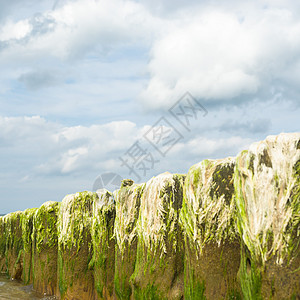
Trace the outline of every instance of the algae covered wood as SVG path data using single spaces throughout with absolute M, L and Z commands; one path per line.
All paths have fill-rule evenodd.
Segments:
M 277 136 L 270 136 L 265 140 L 251 145 L 249 151 L 244 151 L 237 155 L 234 181 L 235 187 L 235 198 L 237 209 L 237 223 L 240 235 L 244 245 L 242 249 L 242 258 L 240 272 L 240 279 L 244 297 L 249 298 L 273 297 L 279 299 L 281 295 L 285 297 L 300 296 L 299 242 L 300 228 L 300 132 L 290 134 L 281 134 Z M 283 280 L 289 280 L 286 285 L 279 282 Z
M 35 290 L 44 295 L 52 295 L 56 293 L 57 287 L 57 271 L 58 239 L 58 234 L 57 225 L 58 213 L 60 204 L 58 202 L 48 201 L 41 206 L 35 213 L 33 219 L 33 226 L 32 243 L 33 247 L 32 256 L 32 262 L 33 284 Z
M 239 269 L 240 255 L 240 246 L 239 237 L 236 225 L 236 208 L 234 200 L 234 186 L 233 179 L 235 163 L 234 158 L 227 158 L 218 160 L 205 160 L 198 164 L 191 167 L 187 174 L 184 187 L 183 202 L 182 208 L 180 214 L 180 220 L 184 236 L 185 243 L 184 258 L 184 293 L 186 299 L 211 299 L 231 297 L 240 297 L 240 292 L 239 285 L 237 281 L 237 274 Z
M 120 190 L 114 191 L 114 197 L 116 204 L 116 214 L 114 230 L 114 234 L 116 242 L 114 286 L 115 295 L 117 299 L 131 299 L 133 291 L 130 279 L 134 271 L 136 259 L 137 247 L 137 221 L 139 217 L 140 201 L 144 185 L 133 184 L 133 181 L 127 180 L 123 180 Z
M 58 286 L 61 299 L 93 299 L 95 293 L 94 288 L 94 280 L 92 266 L 90 263 L 92 259 L 92 240 L 91 233 L 94 201 L 98 198 L 96 193 L 86 191 L 66 196 L 61 203 L 58 218 Z
M 135 299 L 181 299 L 183 295 L 183 271 L 182 238 L 181 230 L 179 226 L 179 213 L 182 205 L 184 176 L 175 174 L 163 173 L 149 180 L 144 187 L 141 199 L 140 209 L 137 227 L 138 239 L 137 254 L 135 266 L 135 270 L 131 278 L 133 285 Z
M 115 255 L 115 240 L 113 235 L 114 233 L 115 211 L 115 205 L 112 193 L 104 189 L 97 191 L 97 197 L 93 204 L 92 238 L 93 246 L 93 257 L 92 262 L 93 264 L 95 288 L 99 299 L 109 299 L 113 297 L 114 291 L 114 277 Z
M 7 268 L 7 272 L 12 279 L 21 279 L 22 273 L 23 248 L 22 227 L 21 220 L 23 212 L 18 211 L 17 212 L 11 213 L 4 216 L 5 228 L 6 247 L 5 252 L 6 264 Z
M 6 273 L 7 271 L 6 261 L 5 257 L 6 247 L 6 239 L 5 228 L 5 224 L 4 217 L 2 216 L 0 216 L 0 273 Z
M 26 209 L 21 216 L 22 235 L 23 243 L 23 267 L 22 280 L 24 284 L 28 284 L 33 282 L 32 256 L 33 245 L 32 241 L 33 225 L 33 221 L 34 215 L 37 209 L 38 208 L 34 208 L 30 209 Z

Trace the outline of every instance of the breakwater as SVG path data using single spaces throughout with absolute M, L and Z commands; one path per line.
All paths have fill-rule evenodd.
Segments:
M 62 299 L 298 299 L 300 295 L 300 147 L 300 132 L 269 137 L 264 141 L 252 144 L 248 151 L 243 151 L 235 157 L 216 160 L 205 160 L 191 167 L 187 174 L 177 174 L 163 173 L 142 184 L 136 184 L 131 180 L 124 180 L 119 190 L 112 193 L 106 190 L 95 192 L 81 192 L 67 196 L 60 202 L 46 202 L 40 207 L 12 213 L 0 218 L 0 271 L 27 284 L 33 284 L 34 289 L 42 294 L 54 295 Z

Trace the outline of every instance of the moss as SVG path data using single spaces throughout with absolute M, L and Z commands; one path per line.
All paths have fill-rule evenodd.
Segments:
M 275 297 L 279 293 L 274 283 L 275 278 L 278 284 L 279 276 L 268 270 L 279 270 L 283 272 L 291 272 L 290 265 L 293 265 L 293 261 L 299 257 L 300 215 L 300 165 L 299 160 L 295 162 L 295 158 L 299 157 L 296 147 L 296 143 L 291 139 L 287 139 L 283 136 L 271 137 L 265 141 L 255 144 L 249 152 L 243 152 L 238 155 L 234 176 L 235 194 L 235 200 L 237 208 L 237 223 L 240 235 L 243 243 L 239 276 L 244 299 L 261 299 L 264 292 L 264 297 L 269 293 L 270 297 Z
M 9 251 L 14 251 L 15 254 L 18 255 L 19 251 L 23 249 L 22 229 L 21 222 L 22 211 L 18 211 L 17 212 L 11 213 L 5 216 L 4 219 L 5 224 L 6 242 L 6 252 Z
M 289 196 L 289 200 L 287 204 L 288 207 L 291 211 L 291 217 L 287 226 L 286 231 L 286 240 L 288 241 L 287 246 L 288 261 L 290 261 L 296 256 L 300 255 L 299 251 L 300 237 L 300 160 L 298 160 L 293 167 L 293 171 L 295 179 L 295 183 L 293 187 Z
M 272 168 L 272 162 L 268 152 L 267 149 L 264 149 L 262 153 L 259 157 L 259 163 L 260 165 L 264 164 L 266 167 L 271 168 Z
M 103 298 L 113 295 L 114 262 L 115 254 L 114 252 L 115 248 L 115 243 L 113 238 L 115 214 L 115 205 L 111 193 L 103 189 L 100 194 L 98 192 L 99 198 L 94 202 L 93 209 L 92 234 L 93 248 L 93 256 L 89 264 L 89 268 L 93 268 L 94 270 L 95 287 L 97 291 L 98 297 Z
M 236 205 L 234 199 L 234 173 L 235 161 L 231 157 L 223 160 L 206 160 L 190 168 L 185 181 L 183 195 L 183 203 L 180 212 L 180 222 L 184 235 L 185 255 L 184 262 L 184 291 L 186 299 L 204 299 L 216 296 L 215 283 L 217 277 L 222 287 L 217 294 L 228 298 L 230 294 L 233 290 L 238 292 L 238 284 L 236 280 L 239 264 L 239 233 L 236 224 Z M 209 266 L 213 266 L 214 270 L 205 269 Z
M 58 221 L 59 235 L 59 240 L 60 246 L 70 248 L 68 249 L 75 248 L 79 252 L 80 247 L 84 241 L 90 233 L 92 222 L 92 211 L 93 203 L 97 197 L 97 194 L 95 193 L 85 191 L 73 195 L 69 195 L 65 197 L 61 204 Z
M 270 224 L 269 227 L 261 227 L 260 231 L 254 235 L 252 226 L 253 218 L 257 218 L 256 214 L 261 213 L 254 205 L 264 199 L 258 200 L 264 193 L 263 189 L 257 189 L 260 174 L 264 174 L 264 169 L 260 166 L 263 164 L 270 168 L 272 167 L 270 157 L 266 158 L 266 149 L 264 149 L 261 155 L 257 153 L 257 159 L 253 153 L 245 152 L 241 153 L 237 158 L 237 163 L 234 176 L 235 194 L 235 200 L 237 208 L 237 223 L 240 234 L 248 248 L 253 259 L 263 264 L 273 256 L 276 255 L 281 263 L 286 257 L 289 261 L 297 254 L 293 253 L 293 249 L 298 248 L 299 239 L 295 237 L 300 236 L 299 223 L 300 225 L 300 176 L 299 178 L 300 171 L 299 162 L 294 164 L 292 173 L 289 174 L 289 168 L 283 169 L 277 169 L 275 165 L 269 186 L 274 186 L 272 193 L 275 195 L 264 195 L 270 197 L 269 206 L 271 201 L 274 201 L 273 206 L 265 208 L 264 217 L 265 222 L 260 224 Z M 272 217 L 276 212 L 277 201 L 284 197 L 286 202 L 281 213 L 282 224 L 274 224 L 281 219 Z M 276 230 L 276 237 L 272 228 L 279 226 L 283 229 L 280 231 Z M 255 169 L 253 169 L 253 159 L 258 160 L 256 162 Z M 263 161 L 261 157 L 265 157 Z M 275 209 L 275 213 L 271 210 Z
M 184 275 L 184 293 L 185 299 L 192 300 L 203 300 L 207 299 L 205 295 L 205 281 L 198 278 L 197 277 L 194 270 L 192 265 L 189 264 L 189 260 L 185 260 Z
M 234 164 L 227 164 L 225 165 L 217 165 L 214 171 L 212 176 L 213 184 L 211 185 L 210 194 L 211 199 L 218 198 L 222 198 L 220 197 L 224 196 L 226 205 L 230 205 L 231 200 L 234 193 L 233 177 L 234 171 Z
M 34 218 L 34 230 L 33 232 L 35 240 L 35 248 L 38 253 L 46 249 L 53 248 L 55 247 L 57 249 L 58 238 L 57 221 L 58 212 L 60 204 L 57 202 L 50 201 L 43 204 L 36 212 Z
M 26 209 L 21 216 L 22 235 L 24 246 L 24 251 L 29 252 L 31 251 L 32 247 L 32 242 L 33 222 L 33 218 L 37 208 L 33 208 L 31 209 Z
M 33 240 L 33 246 L 34 250 L 32 256 L 32 262 L 33 283 L 35 290 L 43 294 L 51 295 L 56 292 L 57 284 L 57 270 L 58 264 L 57 260 L 58 250 L 58 235 L 57 222 L 60 205 L 60 203 L 52 201 L 48 201 L 42 205 L 36 211 L 33 218 L 33 232 L 32 236 Z
M 29 209 L 25 210 L 21 217 L 22 234 L 24 254 L 23 257 L 23 274 L 22 279 L 25 284 L 28 284 L 32 282 L 33 275 L 32 272 L 32 243 L 33 225 L 33 221 L 34 215 L 37 209 L 38 208 L 31 208 L 33 209 Z
M 147 300 L 161 300 L 166 299 L 168 298 L 161 295 L 160 295 L 156 287 L 152 285 L 146 285 L 148 286 L 144 289 L 137 287 L 134 288 L 134 299 Z
M 5 256 L 6 246 L 6 241 L 5 226 L 4 217 L 0 217 L 0 257 L 4 257 Z
M 128 186 L 128 187 L 133 185 L 134 183 L 134 181 L 130 179 L 126 179 L 122 180 L 121 184 L 121 188 Z
M 237 209 L 237 224 L 240 235 L 242 237 L 245 244 L 250 252 L 251 257 L 258 263 L 262 263 L 267 253 L 270 249 L 268 247 L 268 243 L 262 243 L 262 241 L 270 240 L 272 236 L 272 232 L 270 230 L 262 235 L 262 232 L 253 239 L 253 235 L 251 233 L 251 228 L 249 216 L 249 212 L 247 206 L 250 201 L 254 203 L 255 199 L 250 199 L 249 195 L 248 195 L 250 187 L 247 184 L 247 180 L 252 182 L 252 178 L 254 175 L 255 169 L 253 169 L 252 163 L 252 158 L 255 157 L 252 153 L 247 152 L 243 152 L 237 157 L 237 161 L 234 175 L 235 195 L 235 201 Z M 278 179 L 278 175 L 275 173 L 275 180 Z M 250 197 L 255 197 L 252 193 Z
M 197 186 L 200 183 L 201 175 L 200 169 L 199 169 L 196 164 L 195 166 L 190 167 L 189 173 L 192 173 L 193 175 L 193 186 Z M 207 159 L 206 163 L 207 165 L 209 161 Z
M 234 299 L 232 294 L 233 292 L 237 295 L 241 292 L 237 278 L 240 262 L 240 245 L 238 241 L 232 242 L 225 241 L 219 245 L 215 243 L 207 243 L 203 249 L 201 255 L 199 255 L 191 242 L 185 240 L 184 267 L 184 293 L 186 299 Z
M 133 273 L 136 260 L 137 244 L 137 221 L 139 217 L 140 205 L 141 196 L 143 192 L 144 185 L 133 184 L 133 185 L 122 186 L 118 191 L 114 192 L 114 196 L 116 208 L 116 212 L 114 228 L 114 236 L 116 241 L 115 252 L 115 264 L 114 287 L 116 295 L 119 299 L 129 299 L 132 293 L 130 278 Z
M 137 294 L 143 295 L 154 292 L 162 298 L 166 298 L 173 288 L 177 288 L 173 282 L 174 276 L 178 275 L 183 267 L 183 262 L 180 260 L 179 249 L 181 233 L 178 220 L 179 218 L 179 212 L 182 205 L 184 175 L 165 173 L 151 179 L 146 183 L 141 200 L 141 204 L 139 217 L 137 225 L 138 238 L 137 255 L 134 272 L 131 279 L 134 289 L 134 295 L 137 288 Z
M 117 247 L 116 249 L 116 255 L 115 259 L 116 263 L 115 267 L 114 286 L 114 290 L 116 295 L 118 299 L 123 300 L 129 300 L 132 294 L 132 289 L 130 283 L 130 277 L 134 269 L 136 251 L 135 248 L 134 243 L 130 246 L 133 250 L 134 251 L 126 250 L 122 253 L 122 256 Z
M 243 295 L 243 299 L 247 300 L 258 299 L 256 300 L 262 299 L 261 293 L 262 281 L 262 277 L 260 268 L 258 266 L 256 261 L 252 259 L 251 258 L 250 254 L 246 252 L 245 248 L 241 248 L 241 260 L 239 274 L 239 278 Z
M 91 234 L 94 201 L 98 198 L 97 193 L 87 192 L 81 192 L 75 194 L 66 196 L 63 200 L 60 206 L 57 225 L 58 229 L 58 267 L 59 289 L 61 293 L 61 296 L 72 297 L 72 293 L 76 290 L 77 296 L 80 298 L 94 297 L 94 285 L 93 270 L 89 269 L 89 265 L 92 265 L 91 261 L 93 250 L 93 246 Z
M 240 235 L 246 238 L 246 244 L 250 250 L 253 255 L 255 251 L 251 248 L 253 248 L 249 240 L 245 234 L 245 233 L 248 234 L 249 223 L 248 222 L 246 210 L 246 203 L 244 197 L 244 179 L 243 175 L 240 174 L 241 166 L 240 166 L 246 155 L 248 155 L 248 151 L 242 151 L 240 155 L 237 158 L 237 162 L 234 175 L 235 195 L 235 200 L 237 208 L 237 224 Z M 246 168 L 250 166 L 250 160 Z M 252 173 L 252 169 L 251 167 L 251 171 Z
M 161 175 L 148 182 L 142 195 L 143 203 L 141 207 L 142 210 L 139 216 L 137 227 L 139 238 L 149 249 L 154 254 L 162 255 L 162 253 L 166 253 L 166 244 L 172 245 L 173 250 L 176 251 L 178 242 L 177 235 L 179 228 L 178 219 L 180 210 L 182 206 L 184 176 L 182 175 L 161 174 Z
M 5 257 L 6 249 L 6 241 L 5 224 L 4 217 L 0 217 L 0 273 L 4 273 L 7 272 L 6 255 Z
M 8 275 L 16 279 L 20 279 L 22 275 L 22 266 L 19 262 L 16 266 L 17 259 L 19 258 L 23 251 L 23 247 L 22 228 L 21 221 L 22 211 L 11 213 L 5 216 L 4 217 L 5 227 L 6 245 L 5 256 Z
M 234 191 L 233 178 L 234 162 L 231 158 L 223 160 L 206 160 L 190 168 L 185 181 L 182 208 L 180 212 L 180 222 L 185 234 L 190 242 L 201 252 L 205 244 L 213 241 L 219 243 L 225 240 L 234 240 L 238 235 L 236 224 L 236 207 L 233 199 Z
M 20 250 L 18 254 L 17 259 L 16 259 L 14 267 L 16 267 L 16 265 L 17 265 L 21 262 L 23 253 L 23 250 Z
M 241 247 L 241 259 L 239 273 L 238 275 L 243 296 L 244 299 L 262 299 L 261 294 L 261 276 L 260 269 L 256 266 L 263 261 L 257 255 L 257 250 L 255 244 L 249 239 L 250 233 L 249 229 L 250 227 L 246 206 L 245 191 L 245 176 L 239 172 L 245 168 L 253 174 L 254 170 L 254 155 L 247 152 L 242 152 L 238 157 L 234 175 L 235 193 L 235 198 L 237 209 L 237 223 L 240 234 L 246 245 Z
M 63 299 L 68 287 L 68 283 L 65 277 L 64 270 L 63 265 L 64 267 L 64 263 L 63 258 L 61 252 L 58 252 L 58 285 L 61 298 Z
M 143 190 L 143 185 L 134 184 L 130 186 L 126 185 L 113 194 L 116 202 L 116 217 L 115 222 L 114 235 L 116 239 L 117 247 L 118 245 L 121 255 L 125 250 L 125 245 L 130 246 L 136 236 L 136 224 L 138 219 L 140 206 L 140 201 Z

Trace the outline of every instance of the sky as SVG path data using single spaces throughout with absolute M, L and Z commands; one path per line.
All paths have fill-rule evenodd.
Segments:
M 163 172 L 186 173 L 190 167 L 204 159 L 214 159 L 234 156 L 254 142 L 264 139 L 269 135 L 299 131 L 300 101 L 300 2 L 289 0 L 214 1 L 146 0 L 79 0 L 75 1 L 53 0 L 0 0 L 0 214 L 39 206 L 47 200 L 61 201 L 66 194 L 105 187 L 112 190 L 118 186 L 121 178 L 131 178 L 136 182 L 144 182 Z

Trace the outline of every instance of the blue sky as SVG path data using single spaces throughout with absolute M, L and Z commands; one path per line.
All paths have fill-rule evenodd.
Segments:
M 272 0 L 248 1 L 194 1 L 141 1 L 101 0 L 70 1 L 0 0 L 0 165 L 1 213 L 36 207 L 49 200 L 61 201 L 66 194 L 92 189 L 97 176 L 110 172 L 139 181 L 144 181 L 164 171 L 186 173 L 190 166 L 204 159 L 234 156 L 253 142 L 264 139 L 267 135 L 299 131 L 300 47 L 300 5 L 295 1 Z M 209 112 L 204 116 L 199 110 L 195 118 L 191 118 L 188 130 L 171 115 L 169 109 L 187 92 Z M 167 152 L 157 150 L 144 136 L 157 122 L 156 129 L 162 128 L 166 132 L 179 132 L 181 138 L 164 146 Z M 139 178 L 120 162 L 120 157 L 132 158 L 131 167 L 138 158 L 138 152 L 128 157 L 128 152 L 137 140 L 144 151 L 143 159 L 148 155 L 149 168 L 137 170 Z M 157 123 L 162 117 L 169 123 Z M 152 165 L 149 156 L 158 162 Z

